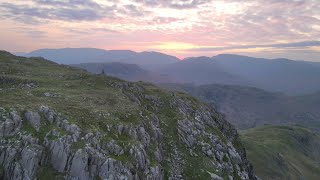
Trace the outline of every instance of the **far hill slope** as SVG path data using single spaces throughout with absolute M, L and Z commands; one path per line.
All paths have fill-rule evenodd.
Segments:
M 316 93 L 302 96 L 289 96 L 279 93 L 270 92 L 260 89 L 251 87 L 213 84 L 214 85 L 208 85 L 196 86 L 185 84 L 186 85 L 170 84 L 166 84 L 161 86 L 171 89 L 183 91 L 195 96 L 204 101 L 216 106 L 219 111 L 223 113 L 230 122 L 240 129 L 246 129 L 265 124 L 294 124 L 298 123 L 311 128 L 320 132 L 320 113 L 319 109 L 320 103 L 320 93 Z
M 72 64 L 71 66 L 77 67 L 88 71 L 95 74 L 101 74 L 102 72 L 106 75 L 117 77 L 124 80 L 131 81 L 140 81 L 158 83 L 176 82 L 171 78 L 167 76 L 167 75 L 154 72 L 143 69 L 139 66 L 135 64 L 128 64 L 116 62 L 112 62 L 114 63 L 90 63 Z
M 237 75 L 234 75 L 234 73 L 225 71 L 224 68 L 219 65 L 214 61 L 210 58 L 206 57 L 200 57 L 196 58 L 191 58 L 161 67 L 154 70 L 160 73 L 168 74 L 168 76 L 175 78 L 178 82 L 185 83 L 193 83 L 197 85 L 204 84 L 210 84 L 214 83 L 221 84 L 233 84 L 250 85 L 250 82 Z
M 305 128 L 298 126 L 264 126 L 241 132 L 241 138 L 244 142 L 245 147 L 247 150 L 247 154 L 249 159 L 253 164 L 257 176 L 263 179 L 273 179 L 277 180 L 284 179 L 301 180 L 299 179 L 318 180 L 320 176 L 320 136 Z
M 202 57 L 188 58 L 184 60 L 155 69 L 160 72 L 165 73 L 179 80 L 184 83 L 194 83 L 195 85 L 214 84 L 222 84 L 248 86 L 251 86 L 274 92 L 281 92 L 292 95 L 312 93 L 320 91 L 320 63 L 315 63 L 300 61 L 296 61 L 285 59 L 267 59 L 227 54 L 222 54 L 210 58 L 208 57 Z
M 31 52 L 24 55 L 24 56 L 29 57 L 42 57 L 55 62 L 62 64 L 76 64 L 81 63 L 104 62 L 118 62 L 125 63 L 136 64 L 140 65 L 144 67 L 152 67 L 177 62 L 179 59 L 173 56 L 170 56 L 162 53 L 154 52 L 142 52 L 138 53 L 133 51 L 127 50 L 108 50 L 89 48 L 65 48 L 61 49 L 42 49 Z
M 83 180 L 102 179 L 209 179 L 214 178 L 255 179 L 251 166 L 247 160 L 245 150 L 242 145 L 236 130 L 213 108 L 183 93 L 172 93 L 145 83 L 133 83 L 110 77 L 91 74 L 79 69 L 54 63 L 44 59 L 18 57 L 6 52 L 0 51 L 0 165 L 0 179 L 79 179 Z
M 278 59 L 273 59 L 253 58 L 251 57 L 226 54 L 212 57 L 212 60 L 216 61 L 217 65 L 221 66 L 227 72 L 232 73 L 250 81 L 254 82 L 254 86 L 267 90 L 272 91 L 279 91 L 290 94 L 295 94 L 312 93 L 320 90 L 320 68 L 319 63 L 314 63 L 302 61 L 295 61 L 287 59 L 282 58 Z

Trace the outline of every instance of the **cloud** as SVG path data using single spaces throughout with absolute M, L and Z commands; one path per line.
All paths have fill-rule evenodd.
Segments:
M 158 43 L 166 45 L 171 42 L 175 42 L 177 46 L 172 46 L 169 53 L 186 53 L 194 55 L 209 55 L 227 50 L 232 51 L 239 49 L 243 52 L 247 50 L 270 49 L 274 51 L 281 49 L 291 50 L 300 48 L 317 47 L 320 39 L 320 2 L 316 0 L 248 0 L 244 1 L 232 0 L 101 0 L 0 0 L 0 21 L 2 25 L 0 29 L 0 39 L 5 39 L 5 36 L 16 37 L 23 37 L 27 39 L 26 35 L 36 39 L 36 32 L 32 36 L 19 31 L 6 32 L 7 27 L 18 27 L 24 28 L 28 27 L 35 31 L 41 31 L 46 32 L 46 39 L 38 37 L 42 42 L 34 42 L 34 47 L 48 46 L 52 47 L 71 46 L 77 47 L 81 45 L 112 49 L 130 49 L 138 51 L 149 49 Z M 180 45 L 189 44 L 196 48 L 186 51 L 181 51 Z M 22 46 L 16 45 L 21 49 L 13 51 L 23 51 Z M 25 49 L 30 48 L 24 42 Z M 18 39 L 17 44 L 22 43 Z M 64 42 L 67 38 L 69 42 Z
M 142 16 L 146 13 L 142 12 L 144 11 L 140 9 L 136 6 L 131 4 L 127 5 L 124 5 L 124 9 L 126 12 L 126 14 L 128 14 L 136 16 Z
M 14 19 L 24 19 L 29 18 L 33 21 L 44 19 L 56 20 L 77 21 L 87 21 L 100 19 L 106 16 L 105 14 L 112 14 L 112 8 L 108 7 L 103 7 L 97 6 L 91 7 L 87 6 L 83 7 L 76 4 L 69 4 L 67 7 L 65 3 L 62 6 L 61 3 L 58 3 L 58 7 L 52 6 L 46 7 L 48 6 L 37 6 L 25 4 L 21 5 L 9 3 L 0 3 L 0 7 L 3 11 L 2 13 L 7 17 Z M 49 4 L 51 5 L 54 3 L 52 2 Z
M 206 4 L 211 2 L 211 0 L 138 0 L 134 1 L 137 2 L 147 6 L 154 7 L 161 7 L 177 9 L 189 9 L 196 8 L 201 5 Z
M 116 0 L 110 1 L 111 5 L 101 4 L 91 0 L 67 0 L 63 1 L 59 0 L 36 0 L 30 1 L 26 0 L 24 4 L 18 3 L 9 3 L 5 2 L 0 4 L 0 10 L 3 10 L 0 13 L 3 17 L 22 22 L 29 24 L 37 24 L 34 22 L 44 22 L 50 20 L 75 21 L 94 21 L 101 20 L 105 18 L 112 18 L 114 19 L 119 18 L 119 15 L 124 15 L 133 17 L 136 16 L 143 16 L 147 12 L 140 8 L 132 4 L 127 4 L 123 5 Z
M 182 21 L 185 20 L 181 18 L 167 17 L 163 17 L 159 16 L 161 17 L 156 17 L 152 19 L 153 24 L 167 24 L 174 23 L 178 21 Z
M 43 31 L 34 30 L 30 30 L 28 31 L 24 30 L 24 33 L 33 38 L 37 39 L 41 38 L 45 38 L 47 37 L 47 33 Z
M 260 45 L 246 45 L 234 46 L 216 47 L 206 47 L 194 48 L 188 50 L 190 51 L 217 51 L 230 50 L 241 49 L 245 49 L 264 48 L 293 48 L 312 47 L 320 47 L 320 41 L 307 41 L 303 42 L 285 43 L 274 44 Z
M 170 3 L 167 3 L 167 6 L 171 8 L 180 9 L 185 9 L 196 8 L 201 5 L 205 4 L 210 3 L 210 0 L 179 0 L 177 1 L 170 1 Z
M 119 31 L 111 30 L 113 29 L 104 28 L 98 27 L 100 28 L 93 28 L 89 30 L 94 31 L 98 31 L 106 33 L 121 33 Z
M 27 36 L 32 38 L 33 39 L 42 39 L 47 37 L 47 32 L 40 30 L 35 29 L 27 27 L 23 27 L 19 26 L 18 27 L 10 28 L 10 31 L 16 32 L 20 34 L 23 34 Z
M 97 3 L 91 0 L 63 0 L 65 1 L 57 0 L 33 0 L 39 5 L 46 5 L 64 7 L 75 7 L 80 6 L 96 8 L 101 8 L 101 6 Z

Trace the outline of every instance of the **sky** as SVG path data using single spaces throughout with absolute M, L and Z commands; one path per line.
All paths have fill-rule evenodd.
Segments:
M 108 50 L 121 49 L 128 49 L 136 51 L 157 51 L 183 58 L 193 56 L 211 56 L 224 53 L 229 53 L 269 58 L 285 58 L 320 62 L 320 0 L 0 0 L 0 49 L 7 50 L 11 52 L 29 52 L 33 50 L 46 48 L 85 47 L 99 48 Z

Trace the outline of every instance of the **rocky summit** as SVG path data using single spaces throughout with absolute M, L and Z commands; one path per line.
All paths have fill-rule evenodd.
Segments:
M 252 167 L 246 157 L 246 153 L 236 130 L 213 108 L 183 93 L 166 91 L 149 84 L 140 82 L 136 83 L 123 81 L 115 78 L 91 74 L 82 70 L 54 63 L 41 58 L 22 58 L 3 51 L 0 55 L 0 179 L 24 180 L 35 179 L 49 180 L 54 179 L 86 180 L 97 179 L 123 180 L 140 179 L 158 180 L 165 179 L 256 179 Z

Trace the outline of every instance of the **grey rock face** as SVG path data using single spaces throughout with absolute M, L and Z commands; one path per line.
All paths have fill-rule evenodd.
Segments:
M 89 178 L 88 165 L 88 155 L 84 150 L 80 149 L 78 150 L 77 150 L 71 162 L 70 171 L 69 169 L 69 174 L 74 177 L 77 177 L 77 179 L 82 180 L 86 180 L 91 178 Z
M 150 142 L 150 138 L 149 134 L 148 134 L 143 126 L 140 126 L 138 130 L 139 138 L 145 146 L 148 146 Z
M 115 140 L 111 140 L 108 144 L 107 142 L 105 149 L 106 149 L 112 154 L 114 154 L 118 156 L 124 154 L 124 152 L 122 148 L 120 147 L 122 146 L 117 145 Z
M 4 137 L 11 136 L 15 134 L 20 131 L 21 126 L 22 122 L 21 118 L 18 113 L 19 112 L 13 111 L 9 113 L 5 112 L 3 108 L 1 108 L 0 113 L 1 117 L 0 118 L 0 137 Z
M 40 146 L 34 145 L 32 148 L 32 146 L 29 148 L 24 148 L 21 152 L 21 164 L 24 169 L 26 174 L 32 179 L 35 178 L 39 169 L 39 165 L 41 161 L 43 150 L 44 149 Z
M 70 146 L 72 146 L 68 143 L 67 138 L 60 138 L 60 139 L 50 142 L 50 146 L 51 158 L 51 163 L 54 168 L 59 172 L 64 172 L 65 169 L 67 165 L 68 159 L 70 155 Z
M 186 157 L 206 157 L 211 163 L 206 166 L 214 171 L 203 171 L 213 179 L 220 180 L 220 175 L 215 172 L 227 172 L 231 179 L 236 175 L 241 179 L 255 179 L 250 166 L 242 152 L 235 148 L 232 142 L 237 138 L 237 134 L 229 124 L 224 122 L 215 112 L 202 105 L 195 111 L 190 103 L 174 97 L 171 103 L 172 107 L 176 107 L 181 115 L 181 119 L 176 120 L 175 130 L 176 139 L 172 138 L 172 134 L 166 134 L 164 127 L 169 127 L 162 119 L 153 114 L 146 116 L 141 115 L 142 121 L 136 124 L 110 124 L 105 132 L 85 132 L 77 124 L 72 124 L 60 114 L 46 106 L 41 106 L 38 113 L 28 111 L 24 114 L 27 121 L 40 133 L 43 127 L 42 123 L 50 123 L 50 130 L 42 137 L 36 137 L 23 129 L 19 113 L 15 111 L 8 112 L 0 108 L 0 134 L 6 138 L 0 140 L 0 165 L 4 170 L 3 179 L 16 179 L 31 180 L 37 178 L 43 167 L 48 168 L 65 179 L 70 180 L 91 180 L 97 178 L 115 180 L 136 180 L 145 179 L 149 180 L 178 179 L 185 179 L 186 167 L 191 164 Z M 162 104 L 156 96 L 147 98 L 158 107 Z M 43 113 L 45 118 L 40 120 L 39 112 Z M 142 102 L 140 98 L 145 96 L 141 95 L 137 100 Z M 217 135 L 215 132 L 222 133 Z
M 121 179 L 126 180 L 130 180 L 134 179 L 134 177 L 128 168 L 122 164 L 122 163 L 111 158 L 108 158 L 101 166 L 99 169 L 98 176 L 103 179 L 114 179 L 119 180 Z
M 150 162 L 148 158 L 147 157 L 145 150 L 142 144 L 138 144 L 140 145 L 137 145 L 130 149 L 130 155 L 135 158 L 136 163 L 135 163 L 137 168 L 141 169 L 142 170 L 149 166 Z
M 55 112 L 48 107 L 46 106 L 41 106 L 39 110 L 41 110 L 39 111 L 45 114 L 45 116 L 49 122 L 53 123 L 53 122 L 55 118 Z
M 29 122 L 32 127 L 36 129 L 36 131 L 39 131 L 41 125 L 40 116 L 37 112 L 31 112 L 29 111 L 25 113 L 25 117 L 28 122 Z
M 210 175 L 211 176 L 211 180 L 223 180 L 223 178 L 213 173 L 208 172 Z
M 0 146 L 0 164 L 4 169 L 4 179 L 13 179 L 11 180 L 20 179 L 35 179 L 42 161 L 43 153 L 43 147 L 39 146 L 39 145 L 21 141 L 22 137 L 20 140 L 12 141 L 1 141 Z M 28 138 L 23 138 L 26 139 Z

